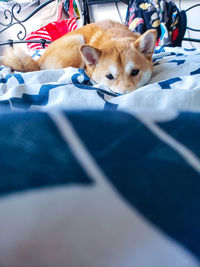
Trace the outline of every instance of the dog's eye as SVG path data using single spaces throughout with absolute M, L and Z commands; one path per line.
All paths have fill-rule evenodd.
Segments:
M 133 69 L 131 73 L 131 76 L 135 76 L 139 73 L 139 69 Z
M 113 75 L 111 74 L 107 74 L 106 77 L 110 80 L 114 79 Z

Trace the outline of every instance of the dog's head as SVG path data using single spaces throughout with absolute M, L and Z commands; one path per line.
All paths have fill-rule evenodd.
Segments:
M 87 45 L 83 45 L 81 48 L 82 57 L 85 62 L 88 75 L 95 81 L 110 88 L 112 91 L 123 94 L 128 93 L 144 85 L 148 82 L 151 77 L 153 67 L 152 60 L 152 56 L 154 49 L 156 41 L 156 30 L 149 30 L 142 35 L 136 40 L 130 37 L 117 39 L 111 41 L 105 44 L 102 44 L 102 48 L 100 49 Z

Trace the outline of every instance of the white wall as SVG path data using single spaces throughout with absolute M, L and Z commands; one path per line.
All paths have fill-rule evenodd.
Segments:
M 90 6 L 90 12 L 91 20 L 94 21 L 98 21 L 104 19 L 111 19 L 116 20 L 121 22 L 120 17 L 121 16 L 124 22 L 126 14 L 127 6 L 126 4 L 120 2 L 118 4 L 120 15 L 118 14 L 117 9 L 115 3 L 113 3 L 94 5 Z
M 200 7 L 197 7 L 187 12 L 187 26 L 200 29 Z M 176 0 L 175 2 L 180 9 L 185 10 L 193 5 L 200 4 L 200 1 L 192 0 L 184 0 L 180 1 L 182 2 L 180 6 L 179 5 L 179 0 Z M 196 38 L 200 39 L 200 32 L 192 32 L 188 30 L 187 29 L 185 36 L 186 37 Z M 189 47 L 200 48 L 200 43 L 196 43 L 194 42 L 190 44 L 189 42 L 183 42 L 183 47 Z
M 121 16 L 123 23 L 125 20 L 126 13 L 127 9 L 127 5 L 123 3 L 118 3 L 118 7 L 119 5 L 120 17 L 117 11 L 116 5 L 112 3 L 108 4 L 104 4 L 94 5 L 90 7 L 90 13 L 92 22 L 93 21 L 98 21 L 104 19 L 111 19 L 119 21 L 121 20 L 120 18 Z M 200 7 L 198 7 L 194 9 L 190 11 L 189 10 L 187 17 L 188 21 L 187 25 L 194 28 L 199 28 L 200 30 Z M 193 5 L 198 4 L 200 3 L 200 1 L 192 0 L 183 0 L 181 1 L 181 5 L 179 5 L 180 0 L 175 0 L 176 5 L 180 8 L 178 9 L 184 9 L 184 10 Z M 183 42 L 183 47 L 188 48 L 193 48 L 191 47 L 200 48 L 200 44 L 198 43 Z M 191 32 L 187 31 L 185 37 L 189 36 L 195 38 L 199 38 L 200 40 L 200 32 Z

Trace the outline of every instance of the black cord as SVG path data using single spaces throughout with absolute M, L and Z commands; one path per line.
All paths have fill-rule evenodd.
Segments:
M 199 40 L 192 38 L 191 39 L 191 35 L 190 31 L 194 31 L 199 32 L 200 30 L 191 28 L 191 27 L 186 26 L 186 30 L 188 35 L 188 37 L 184 37 L 183 40 L 184 41 L 188 41 L 190 44 L 192 48 L 196 48 L 192 42 L 200 42 L 200 40 Z M 197 5 L 194 5 L 185 10 L 185 13 L 190 10 L 198 6 L 200 6 L 200 4 L 195 4 Z M 179 8 L 181 12 L 182 9 L 182 0 L 179 0 Z
M 45 44 L 50 44 L 51 42 L 52 41 L 48 41 L 44 39 L 36 40 L 10 40 L 12 39 L 5 41 L 7 42 L 0 43 L 0 46 L 9 45 L 10 45 L 12 48 L 14 44 L 29 43 L 38 43 L 42 45 L 42 47 L 46 48 L 45 47 Z
M 185 10 L 186 12 L 196 7 L 200 6 L 200 4 L 196 4 L 192 6 Z
M 10 39 L 8 41 L 9 46 L 12 47 L 13 47 L 13 41 L 14 40 Z
M 200 30 L 192 28 L 187 26 L 186 28 L 187 28 L 188 37 L 190 38 L 186 38 L 185 37 L 186 41 L 189 41 L 191 46 L 193 47 L 191 48 L 196 48 L 192 42 L 200 42 L 200 40 L 192 38 L 191 39 L 190 31 L 192 31 L 199 32 Z M 197 4 L 193 5 L 185 10 L 185 11 L 187 15 L 187 12 L 196 7 L 199 7 L 200 5 L 200 4 Z M 182 0 L 178 0 L 180 1 Z

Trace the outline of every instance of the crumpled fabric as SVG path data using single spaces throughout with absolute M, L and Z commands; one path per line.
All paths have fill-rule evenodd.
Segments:
M 179 11 L 173 0 L 131 0 L 128 7 L 125 24 L 128 26 L 131 31 L 138 32 L 141 34 L 150 29 L 157 29 L 157 46 L 167 45 L 172 46 L 180 46 L 186 29 L 186 17 L 184 11 Z

